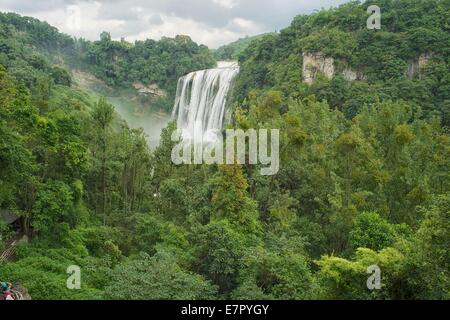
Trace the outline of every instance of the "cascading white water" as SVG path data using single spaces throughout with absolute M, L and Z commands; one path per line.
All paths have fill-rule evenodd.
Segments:
M 223 127 L 227 97 L 233 80 L 239 71 L 239 66 L 237 62 L 219 62 L 217 68 L 193 72 L 179 79 L 176 96 L 175 105 L 173 111 L 172 118 L 177 120 L 177 128 L 190 133 L 191 136 L 201 137 L 207 140 L 205 133 L 214 131 L 221 130 Z

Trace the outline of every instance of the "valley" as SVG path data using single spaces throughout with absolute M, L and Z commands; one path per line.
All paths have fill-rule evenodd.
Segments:
M 92 93 L 95 97 L 105 96 L 108 102 L 114 106 L 115 110 L 120 117 L 127 122 L 130 127 L 135 129 L 142 128 L 147 136 L 147 140 L 150 147 L 153 151 L 158 146 L 162 129 L 166 127 L 172 116 L 165 111 L 154 109 L 150 101 L 141 101 L 141 96 L 138 91 L 132 88 L 119 90 L 115 90 L 102 81 L 91 74 L 77 70 L 72 70 L 72 74 L 75 82 L 80 88 Z
M 0 213 L 0 250 L 4 253 L 0 266 L 3 294 L 7 299 L 73 300 L 450 300 L 450 31 L 450 0 L 397 0 L 349 1 L 335 7 L 298 10 L 295 17 L 282 16 L 296 1 L 277 1 L 268 18 L 263 15 L 265 6 L 250 8 L 240 2 L 207 1 L 195 2 L 205 12 L 194 12 L 190 2 L 154 8 L 130 6 L 128 0 L 90 3 L 80 0 L 85 5 L 96 5 L 82 17 L 100 35 L 86 39 L 62 32 L 48 22 L 26 15 L 33 2 L 19 13 L 0 11 Z M 208 316 L 220 314 L 255 315 L 271 312 L 271 305 L 234 304 L 225 309 L 210 309 L 190 303 L 175 312 Z M 242 38 L 239 32 L 256 33 L 263 20 L 272 19 L 278 11 L 283 28 L 261 29 L 260 35 Z M 379 28 L 367 28 L 368 6 L 378 5 L 382 16 Z M 241 39 L 215 50 L 192 39 L 215 42 L 235 36 Z M 52 17 L 65 9 L 57 0 L 37 8 Z M 168 10 L 170 14 L 153 16 L 153 10 Z M 137 35 L 130 40 L 122 36 L 127 30 Z M 192 163 L 191 139 L 197 147 Z M 204 144 L 215 156 L 203 152 Z M 172 156 L 183 152 L 183 160 Z M 12 7 L 20 11 L 21 1 Z

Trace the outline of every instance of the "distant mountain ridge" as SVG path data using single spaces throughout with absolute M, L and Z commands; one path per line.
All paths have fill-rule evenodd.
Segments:
M 242 38 L 238 39 L 238 40 L 222 46 L 215 50 L 213 50 L 215 58 L 218 60 L 236 60 L 241 53 L 249 46 L 252 41 L 260 39 L 267 35 L 272 34 L 273 33 L 265 33 L 259 35 L 253 36 L 249 36 Z

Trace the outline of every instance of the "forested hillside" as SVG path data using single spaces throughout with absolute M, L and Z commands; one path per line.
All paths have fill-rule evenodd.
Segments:
M 420 109 L 426 117 L 440 116 L 444 125 L 450 125 L 450 91 L 449 64 L 450 40 L 449 36 L 450 4 L 448 0 L 395 0 L 381 0 L 362 3 L 351 2 L 332 10 L 321 11 L 315 14 L 297 16 L 289 27 L 276 34 L 270 34 L 261 40 L 253 42 L 239 57 L 241 72 L 235 93 L 237 100 L 242 101 L 251 89 L 273 89 L 281 91 L 284 98 L 295 98 L 315 95 L 318 100 L 327 100 L 331 108 L 340 110 L 349 118 L 355 116 L 363 105 L 384 101 L 402 99 L 416 109 Z M 310 54 L 320 53 L 323 57 L 333 58 L 335 62 L 334 75 L 331 79 L 319 73 L 314 84 L 310 86 L 302 82 L 302 67 L 305 53 Z M 371 5 L 378 5 L 381 9 L 381 30 L 371 30 L 366 27 L 366 21 L 370 15 L 365 10 Z M 366 81 L 345 81 L 352 76 L 356 79 Z
M 164 38 L 159 41 L 150 40 L 138 41 L 133 44 L 123 41 L 113 41 L 108 32 L 103 32 L 100 36 L 100 40 L 92 43 L 79 40 L 76 44 L 76 58 L 97 76 L 108 84 L 114 86 L 129 86 L 136 81 L 140 81 L 146 84 L 157 84 L 162 88 L 169 91 L 173 97 L 178 78 L 192 71 L 209 68 L 215 66 L 215 60 L 206 46 L 198 45 L 187 36 L 177 36 L 173 38 Z
M 75 39 L 61 33 L 55 28 L 46 23 L 30 17 L 22 17 L 13 13 L 0 14 L 0 43 L 2 47 L 0 62 L 7 68 L 12 70 L 13 74 L 20 73 L 19 77 L 29 82 L 35 72 L 27 69 L 29 64 L 36 69 L 41 70 L 51 66 L 55 69 L 49 73 L 57 82 L 70 81 L 62 68 L 69 69 L 80 69 L 91 73 L 115 89 L 131 88 L 138 83 L 145 85 L 155 85 L 166 92 L 166 97 L 155 97 L 161 101 L 151 101 L 157 105 L 161 105 L 167 111 L 172 106 L 178 78 L 192 71 L 215 66 L 215 60 L 207 47 L 203 45 L 198 45 L 187 36 L 178 36 L 174 38 L 164 38 L 158 41 L 150 39 L 133 43 L 125 41 L 114 41 L 108 32 L 100 33 L 100 40 L 92 42 L 82 39 Z
M 128 85 L 135 80 L 157 84 L 170 91 L 178 74 L 215 64 L 208 50 L 183 37 L 138 43 L 113 42 L 106 32 L 94 43 L 68 38 L 47 25 L 36 21 L 22 24 L 20 16 L 0 14 L 0 209 L 17 213 L 30 242 L 20 244 L 14 261 L 0 263 L 0 276 L 26 287 L 34 299 L 450 299 L 450 136 L 448 131 L 450 100 L 449 44 L 450 0 L 385 0 L 369 2 L 382 8 L 382 30 L 366 30 L 367 4 L 352 2 L 338 8 L 296 17 L 290 27 L 252 42 L 239 56 L 241 71 L 234 88 L 233 126 L 238 129 L 280 128 L 280 172 L 274 176 L 261 176 L 259 166 L 247 165 L 175 165 L 171 162 L 173 122 L 162 133 L 160 147 L 150 153 L 141 130 L 132 130 L 114 114 L 114 107 L 72 86 L 70 74 L 63 67 L 77 63 L 113 86 Z M 334 75 L 316 73 L 311 83 L 305 83 L 303 60 L 307 52 L 320 58 L 334 58 Z M 367 267 L 377 265 L 382 271 L 382 290 L 367 289 Z M 67 289 L 67 268 L 73 264 L 81 267 L 81 290 Z M 3 246 L 13 234 L 4 222 L 0 226 Z M 424 53 L 427 62 L 418 69 L 408 67 Z M 352 70 L 357 78 L 351 79 L 344 71 Z M 143 73 L 122 72 L 150 68 Z

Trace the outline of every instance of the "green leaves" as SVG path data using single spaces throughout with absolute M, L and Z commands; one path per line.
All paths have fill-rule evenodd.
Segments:
M 38 191 L 35 204 L 33 210 L 34 215 L 32 223 L 36 230 L 44 232 L 45 234 L 49 234 L 52 232 L 57 232 L 63 223 L 74 225 L 73 217 L 71 217 L 72 208 L 74 204 L 73 200 L 74 200 L 71 188 L 66 184 L 60 181 L 47 181 L 47 183 Z
M 403 272 L 405 264 L 405 257 L 397 250 L 390 248 L 382 250 L 378 253 L 369 249 L 361 249 L 357 250 L 354 262 L 345 259 L 332 256 L 325 256 L 316 262 L 321 268 L 317 275 L 320 286 L 320 290 L 319 297 L 323 299 L 367 299 L 401 299 L 403 294 L 408 291 L 405 286 L 399 291 L 397 286 L 402 285 Z M 381 283 L 382 289 L 370 291 L 367 285 L 367 280 L 370 275 L 366 269 L 373 265 L 377 265 L 381 270 Z
M 19 248 L 20 261 L 0 265 L 0 272 L 6 276 L 15 286 L 20 285 L 26 288 L 33 300 L 97 300 L 103 298 L 103 292 L 94 286 L 94 279 L 98 277 L 101 272 L 101 263 L 98 263 L 97 274 L 87 267 L 92 262 L 79 255 L 74 249 L 55 249 L 24 245 Z M 67 267 L 74 264 L 82 266 L 81 283 L 81 290 L 69 290 L 66 285 L 68 274 L 66 273 Z
M 72 87 L 70 76 L 63 67 L 52 65 L 45 56 L 62 56 L 66 62 L 91 71 L 110 85 L 127 87 L 137 81 L 169 90 L 166 98 L 148 100 L 159 108 L 168 108 L 179 75 L 215 65 L 210 50 L 183 36 L 131 43 L 113 41 L 108 33 L 102 33 L 100 41 L 71 40 L 40 21 L 11 14 L 0 14 L 0 207 L 17 212 L 31 243 L 20 245 L 16 262 L 0 264 L 0 272 L 13 281 L 22 283 L 35 299 L 311 299 L 449 299 L 449 234 L 450 140 L 447 129 L 449 109 L 448 36 L 448 1 L 400 0 L 383 2 L 382 30 L 366 30 L 366 5 L 355 2 L 294 19 L 292 25 L 279 33 L 265 35 L 240 48 L 241 42 L 216 53 L 221 56 L 235 56 L 239 50 L 241 72 L 235 87 L 234 124 L 237 128 L 280 128 L 281 156 L 279 175 L 261 177 L 257 166 L 175 166 L 171 161 L 173 121 L 162 133 L 160 146 L 151 154 L 143 130 L 128 128 L 104 97 L 94 102 L 90 94 Z M 334 78 L 318 77 L 312 85 L 302 83 L 302 52 L 320 53 L 334 58 Z M 82 291 L 69 291 L 65 286 L 67 266 L 77 264 L 82 269 Z M 371 291 L 367 286 L 367 268 L 375 264 L 381 269 L 381 290 Z M 9 237 L 9 227 L 0 224 L 1 237 Z M 344 76 L 355 73 L 357 79 L 349 82 Z M 412 72 L 416 64 L 421 64 L 419 72 Z
M 369 248 L 377 251 L 389 247 L 393 245 L 395 238 L 395 227 L 375 213 L 361 213 L 356 219 L 353 227 L 350 233 L 349 238 L 350 243 L 353 248 Z
M 235 101 L 242 103 L 252 90 L 280 90 L 284 97 L 294 97 L 301 100 L 311 95 L 315 95 L 318 101 L 327 100 L 330 106 L 345 112 L 347 118 L 353 118 L 364 105 L 390 100 L 394 101 L 403 100 L 423 109 L 425 117 L 430 118 L 435 115 L 442 117 L 442 123 L 447 125 L 448 119 L 445 92 L 449 92 L 446 78 L 431 76 L 429 70 L 440 68 L 449 69 L 447 58 L 449 49 L 449 39 L 446 21 L 448 5 L 445 1 L 420 1 L 406 0 L 396 2 L 388 1 L 378 4 L 382 9 L 382 30 L 370 30 L 366 29 L 367 7 L 373 3 L 346 3 L 334 9 L 320 11 L 308 16 L 298 16 L 290 26 L 274 34 L 252 41 L 240 55 L 239 60 L 241 69 L 234 90 Z M 305 86 L 302 82 L 302 57 L 304 53 L 321 54 L 334 60 L 334 77 L 330 80 L 317 77 L 311 86 Z M 346 81 L 344 75 L 350 72 L 354 73 L 357 81 Z
M 292 300 L 298 300 L 311 298 L 314 291 L 314 280 L 308 264 L 305 257 L 300 254 L 290 251 L 282 252 L 263 250 L 259 248 L 255 250 L 249 250 L 245 256 L 244 260 L 245 264 L 240 273 L 240 281 L 241 285 L 231 294 L 234 299 L 253 299 L 258 296 L 265 299 Z
M 174 95 L 176 88 L 176 83 L 179 77 L 193 71 L 214 66 L 215 61 L 209 49 L 194 42 L 187 36 L 178 36 L 173 39 L 169 38 L 164 38 L 159 41 L 150 40 L 138 41 L 133 44 L 123 41 L 112 41 L 109 33 L 103 32 L 100 36 L 100 41 L 86 42 L 77 47 L 76 56 L 82 58 L 76 62 L 84 66 L 102 80 L 113 87 L 128 87 L 138 81 L 148 84 L 156 84 L 170 93 L 170 96 Z
M 212 299 L 217 289 L 202 277 L 198 275 L 182 270 L 174 257 L 164 252 L 160 252 L 152 257 L 143 254 L 138 258 L 127 263 L 116 267 L 111 275 L 112 277 L 105 290 L 106 297 L 111 299 L 126 300 L 200 300 Z
M 113 119 L 114 115 L 114 108 L 111 104 L 107 103 L 105 98 L 101 97 L 98 102 L 94 108 L 92 113 L 92 117 L 94 121 L 95 126 L 103 130 L 106 130 L 111 123 Z
M 192 237 L 192 242 L 195 246 L 194 255 L 196 257 L 195 268 L 201 273 L 206 275 L 215 284 L 219 287 L 219 292 L 223 294 L 227 294 L 237 286 L 237 279 L 238 273 L 243 263 L 242 257 L 246 249 L 245 242 L 246 242 L 245 235 L 236 230 L 226 219 L 221 221 L 213 222 L 205 226 L 198 227 L 193 230 Z
M 63 68 L 56 66 L 54 66 L 51 70 L 51 75 L 53 79 L 55 84 L 60 85 L 62 85 L 70 87 L 72 83 L 72 80 L 70 74 Z

